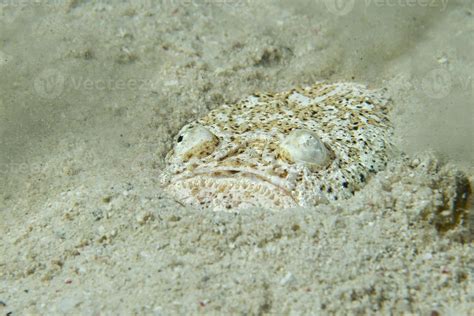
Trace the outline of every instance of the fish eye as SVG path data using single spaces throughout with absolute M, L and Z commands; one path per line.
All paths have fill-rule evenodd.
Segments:
M 312 167 L 318 167 L 326 165 L 330 159 L 330 152 L 324 144 L 315 133 L 307 130 L 298 129 L 290 132 L 283 140 L 280 144 L 280 149 L 279 156 L 283 159 L 293 163 L 301 163 L 306 164 Z
M 200 158 L 210 155 L 215 149 L 219 142 L 217 137 L 205 127 L 199 125 L 188 128 L 184 128 L 180 133 L 177 138 L 177 142 L 175 146 L 174 151 L 175 155 L 179 157 L 184 161 L 186 161 L 193 157 Z

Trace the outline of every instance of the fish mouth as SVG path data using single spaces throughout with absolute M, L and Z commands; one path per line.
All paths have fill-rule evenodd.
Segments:
M 298 203 L 290 191 L 287 180 L 277 176 L 273 176 L 251 169 L 224 167 L 225 168 L 199 169 L 193 170 L 192 172 L 175 177 L 172 179 L 165 189 L 170 192 L 178 199 L 187 204 L 201 208 L 219 210 L 221 209 L 226 210 L 254 207 L 276 208 L 278 209 L 296 207 Z

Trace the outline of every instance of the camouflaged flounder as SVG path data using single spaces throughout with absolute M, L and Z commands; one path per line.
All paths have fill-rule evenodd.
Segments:
M 174 148 L 166 156 L 166 167 L 160 179 L 166 191 L 183 203 L 204 209 L 224 210 L 257 206 L 276 209 L 315 205 L 349 198 L 365 185 L 371 175 L 381 170 L 386 166 L 389 153 L 392 128 L 387 116 L 388 111 L 387 100 L 380 91 L 369 90 L 363 85 L 351 83 L 318 83 L 313 86 L 274 94 L 267 93 L 255 94 L 235 104 L 220 106 L 201 118 L 184 126 L 176 136 Z

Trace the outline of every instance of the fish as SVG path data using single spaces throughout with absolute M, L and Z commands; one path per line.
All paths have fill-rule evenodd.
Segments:
M 165 166 L 160 176 L 160 183 L 164 191 L 181 203 L 201 210 L 230 211 L 256 207 L 278 210 L 299 207 L 309 207 L 349 199 L 365 186 L 372 176 L 385 168 L 393 149 L 393 127 L 389 118 L 391 102 L 384 89 L 370 89 L 363 84 L 348 82 L 318 82 L 313 85 L 275 93 L 255 93 L 235 103 L 218 106 L 202 117 L 183 126 L 173 139 L 173 147 L 165 157 Z

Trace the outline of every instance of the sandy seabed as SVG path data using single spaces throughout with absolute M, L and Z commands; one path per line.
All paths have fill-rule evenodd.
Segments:
M 361 314 L 474 315 L 474 221 L 471 192 L 474 176 L 474 106 L 472 74 L 474 70 L 473 1 L 338 1 L 296 1 L 138 0 L 129 3 L 114 1 L 38 1 L 0 1 L 0 313 L 6 315 L 41 314 L 293 314 Z M 157 180 L 174 135 L 182 125 L 223 103 L 230 103 L 256 91 L 281 91 L 321 80 L 362 82 L 373 88 L 386 88 L 393 99 L 391 118 L 395 126 L 394 142 L 401 151 L 392 157 L 386 170 L 375 175 L 353 198 L 330 205 L 281 211 L 254 209 L 236 212 L 205 212 L 183 207 L 161 191 Z

